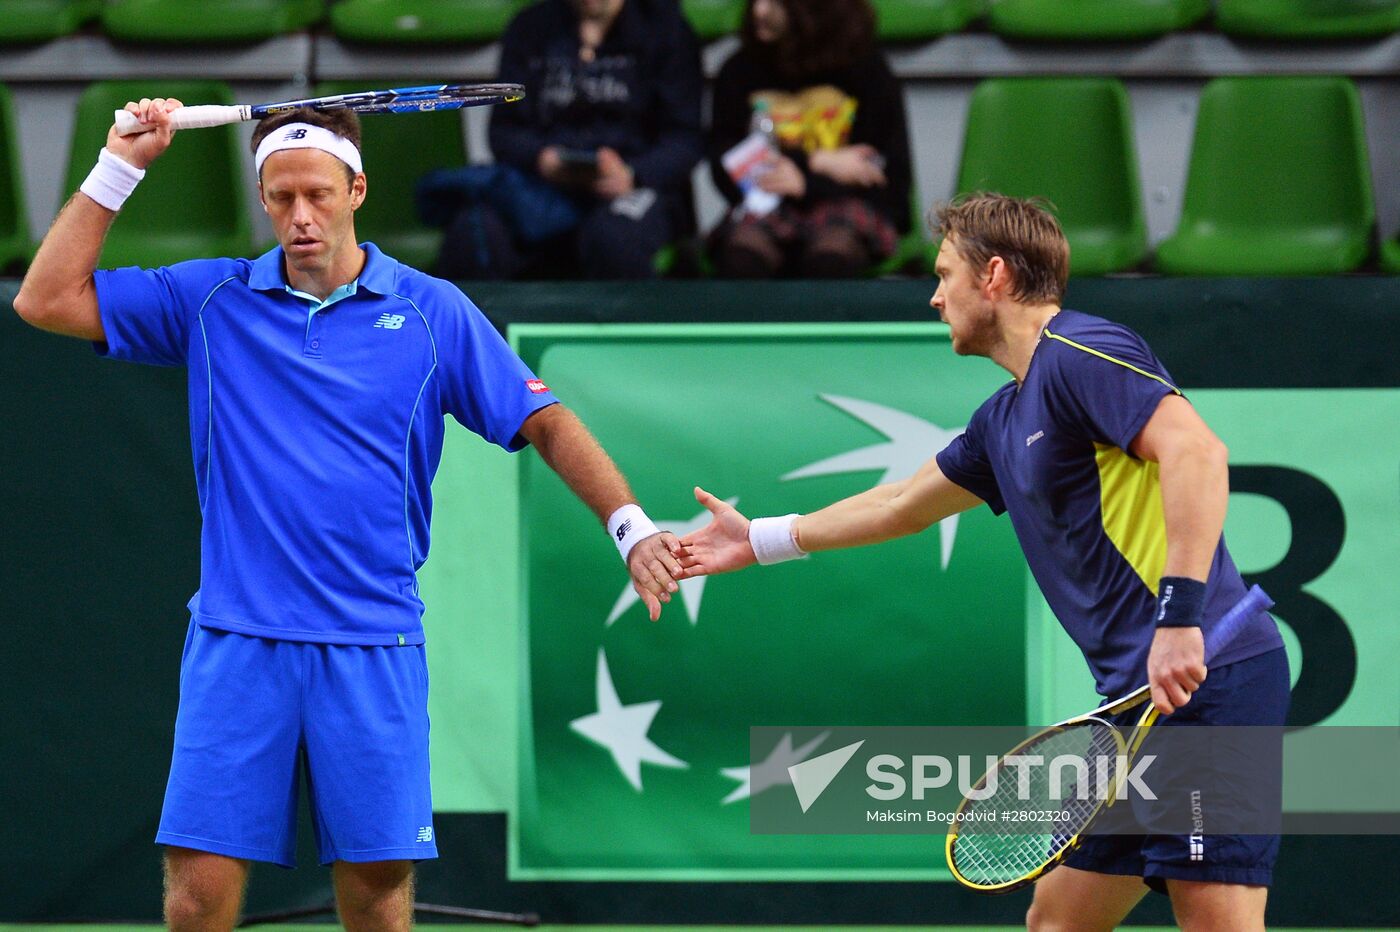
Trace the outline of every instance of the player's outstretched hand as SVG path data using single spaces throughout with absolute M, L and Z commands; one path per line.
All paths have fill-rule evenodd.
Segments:
M 1148 662 L 1148 676 L 1153 703 L 1161 714 L 1169 715 L 1189 702 L 1192 695 L 1206 679 L 1207 671 L 1204 660 L 1204 643 L 1201 629 L 1196 627 L 1157 628 L 1149 653 Z
M 115 124 L 109 131 L 106 142 L 106 149 L 139 169 L 145 169 L 168 148 L 175 132 L 171 127 L 169 113 L 184 106 L 180 100 L 172 98 L 144 98 L 139 102 L 128 102 L 123 109 L 134 114 L 144 124 L 150 124 L 150 129 L 128 136 L 118 135 Z
M 660 616 L 662 604 L 670 601 L 671 595 L 678 587 L 676 580 L 682 578 L 683 572 L 678 559 L 681 548 L 676 536 L 669 532 L 660 532 L 637 542 L 629 552 L 627 562 L 634 589 L 647 607 L 650 619 L 656 622 Z
M 735 571 L 756 563 L 756 557 L 749 540 L 749 520 L 733 507 L 697 486 L 694 491 L 698 502 L 711 512 L 713 519 L 707 526 L 682 538 L 680 561 L 685 577 L 695 577 Z

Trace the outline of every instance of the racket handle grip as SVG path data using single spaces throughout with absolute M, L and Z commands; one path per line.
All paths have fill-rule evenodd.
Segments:
M 1205 657 L 1207 664 L 1211 662 L 1236 639 L 1242 629 L 1255 615 L 1272 607 L 1274 602 L 1258 585 L 1254 585 L 1241 600 L 1232 607 L 1210 630 L 1206 639 L 1205 650 Z
M 179 108 L 171 113 L 171 127 L 177 130 L 210 127 L 245 121 L 251 118 L 250 107 L 245 105 L 234 106 L 218 105 L 196 105 Z M 149 127 L 138 120 L 136 116 L 125 110 L 117 110 L 114 115 L 116 128 L 119 135 L 127 136 L 146 131 Z

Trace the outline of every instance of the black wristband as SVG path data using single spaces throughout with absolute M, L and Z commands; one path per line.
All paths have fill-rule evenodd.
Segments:
M 1187 577 L 1164 577 L 1160 580 L 1158 592 L 1158 603 L 1155 621 L 1157 627 L 1200 627 L 1202 623 L 1206 589 L 1206 583 Z

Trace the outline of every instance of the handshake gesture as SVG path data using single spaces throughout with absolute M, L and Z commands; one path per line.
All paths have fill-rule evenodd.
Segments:
M 713 516 L 710 524 L 679 539 L 672 533 L 664 531 L 641 540 L 629 553 L 627 561 L 634 589 L 647 607 L 652 621 L 659 620 L 662 605 L 669 602 L 682 579 L 735 571 L 754 564 L 757 558 L 749 537 L 750 520 L 728 503 L 697 487 L 694 496 Z

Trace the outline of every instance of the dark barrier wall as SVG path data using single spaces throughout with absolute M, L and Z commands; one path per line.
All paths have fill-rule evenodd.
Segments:
M 158 851 L 152 844 L 168 761 L 186 599 L 197 583 L 198 516 L 190 470 L 183 372 L 104 362 L 82 343 L 37 333 L 7 312 L 16 285 L 0 282 L 0 380 L 3 396 L 4 530 L 0 537 L 0 630 L 4 635 L 2 765 L 5 818 L 0 823 L 0 921 L 158 918 Z M 1346 278 L 1279 281 L 1094 280 L 1074 283 L 1068 304 L 1126 322 L 1143 333 L 1188 388 L 1400 388 L 1400 279 Z M 1025 897 L 980 898 L 943 883 L 685 883 L 510 881 L 506 875 L 506 827 L 503 815 L 445 813 L 436 818 L 441 860 L 422 866 L 419 899 L 503 909 L 535 909 L 554 922 L 728 922 L 1017 923 L 1024 913 Z M 503 328 L 508 322 L 927 321 L 932 282 L 746 285 L 703 282 L 633 286 L 556 284 L 475 286 L 468 291 Z M 1269 912 L 1273 925 L 1355 926 L 1400 924 L 1400 907 L 1392 897 L 1349 895 L 1346 890 L 1386 888 L 1400 845 L 1394 838 L 1290 838 L 1285 844 Z M 253 911 L 316 903 L 328 895 L 325 872 L 306 866 L 297 872 L 259 868 L 248 906 Z M 1322 713 L 1348 685 L 1347 657 L 1341 653 L 1322 673 L 1343 686 L 1309 685 L 1313 712 Z M 1290 497 L 1277 475 L 1257 471 L 1234 477 L 1277 499 Z M 1330 518 L 1303 502 L 1289 511 L 1304 551 L 1310 546 L 1295 522 Z M 1375 444 L 1400 448 L 1400 423 L 1377 422 Z M 1400 455 L 1374 480 L 1394 495 Z M 1137 918 L 1168 921 L 1164 900 L 1155 898 Z M 304 831 L 301 863 L 315 863 Z

